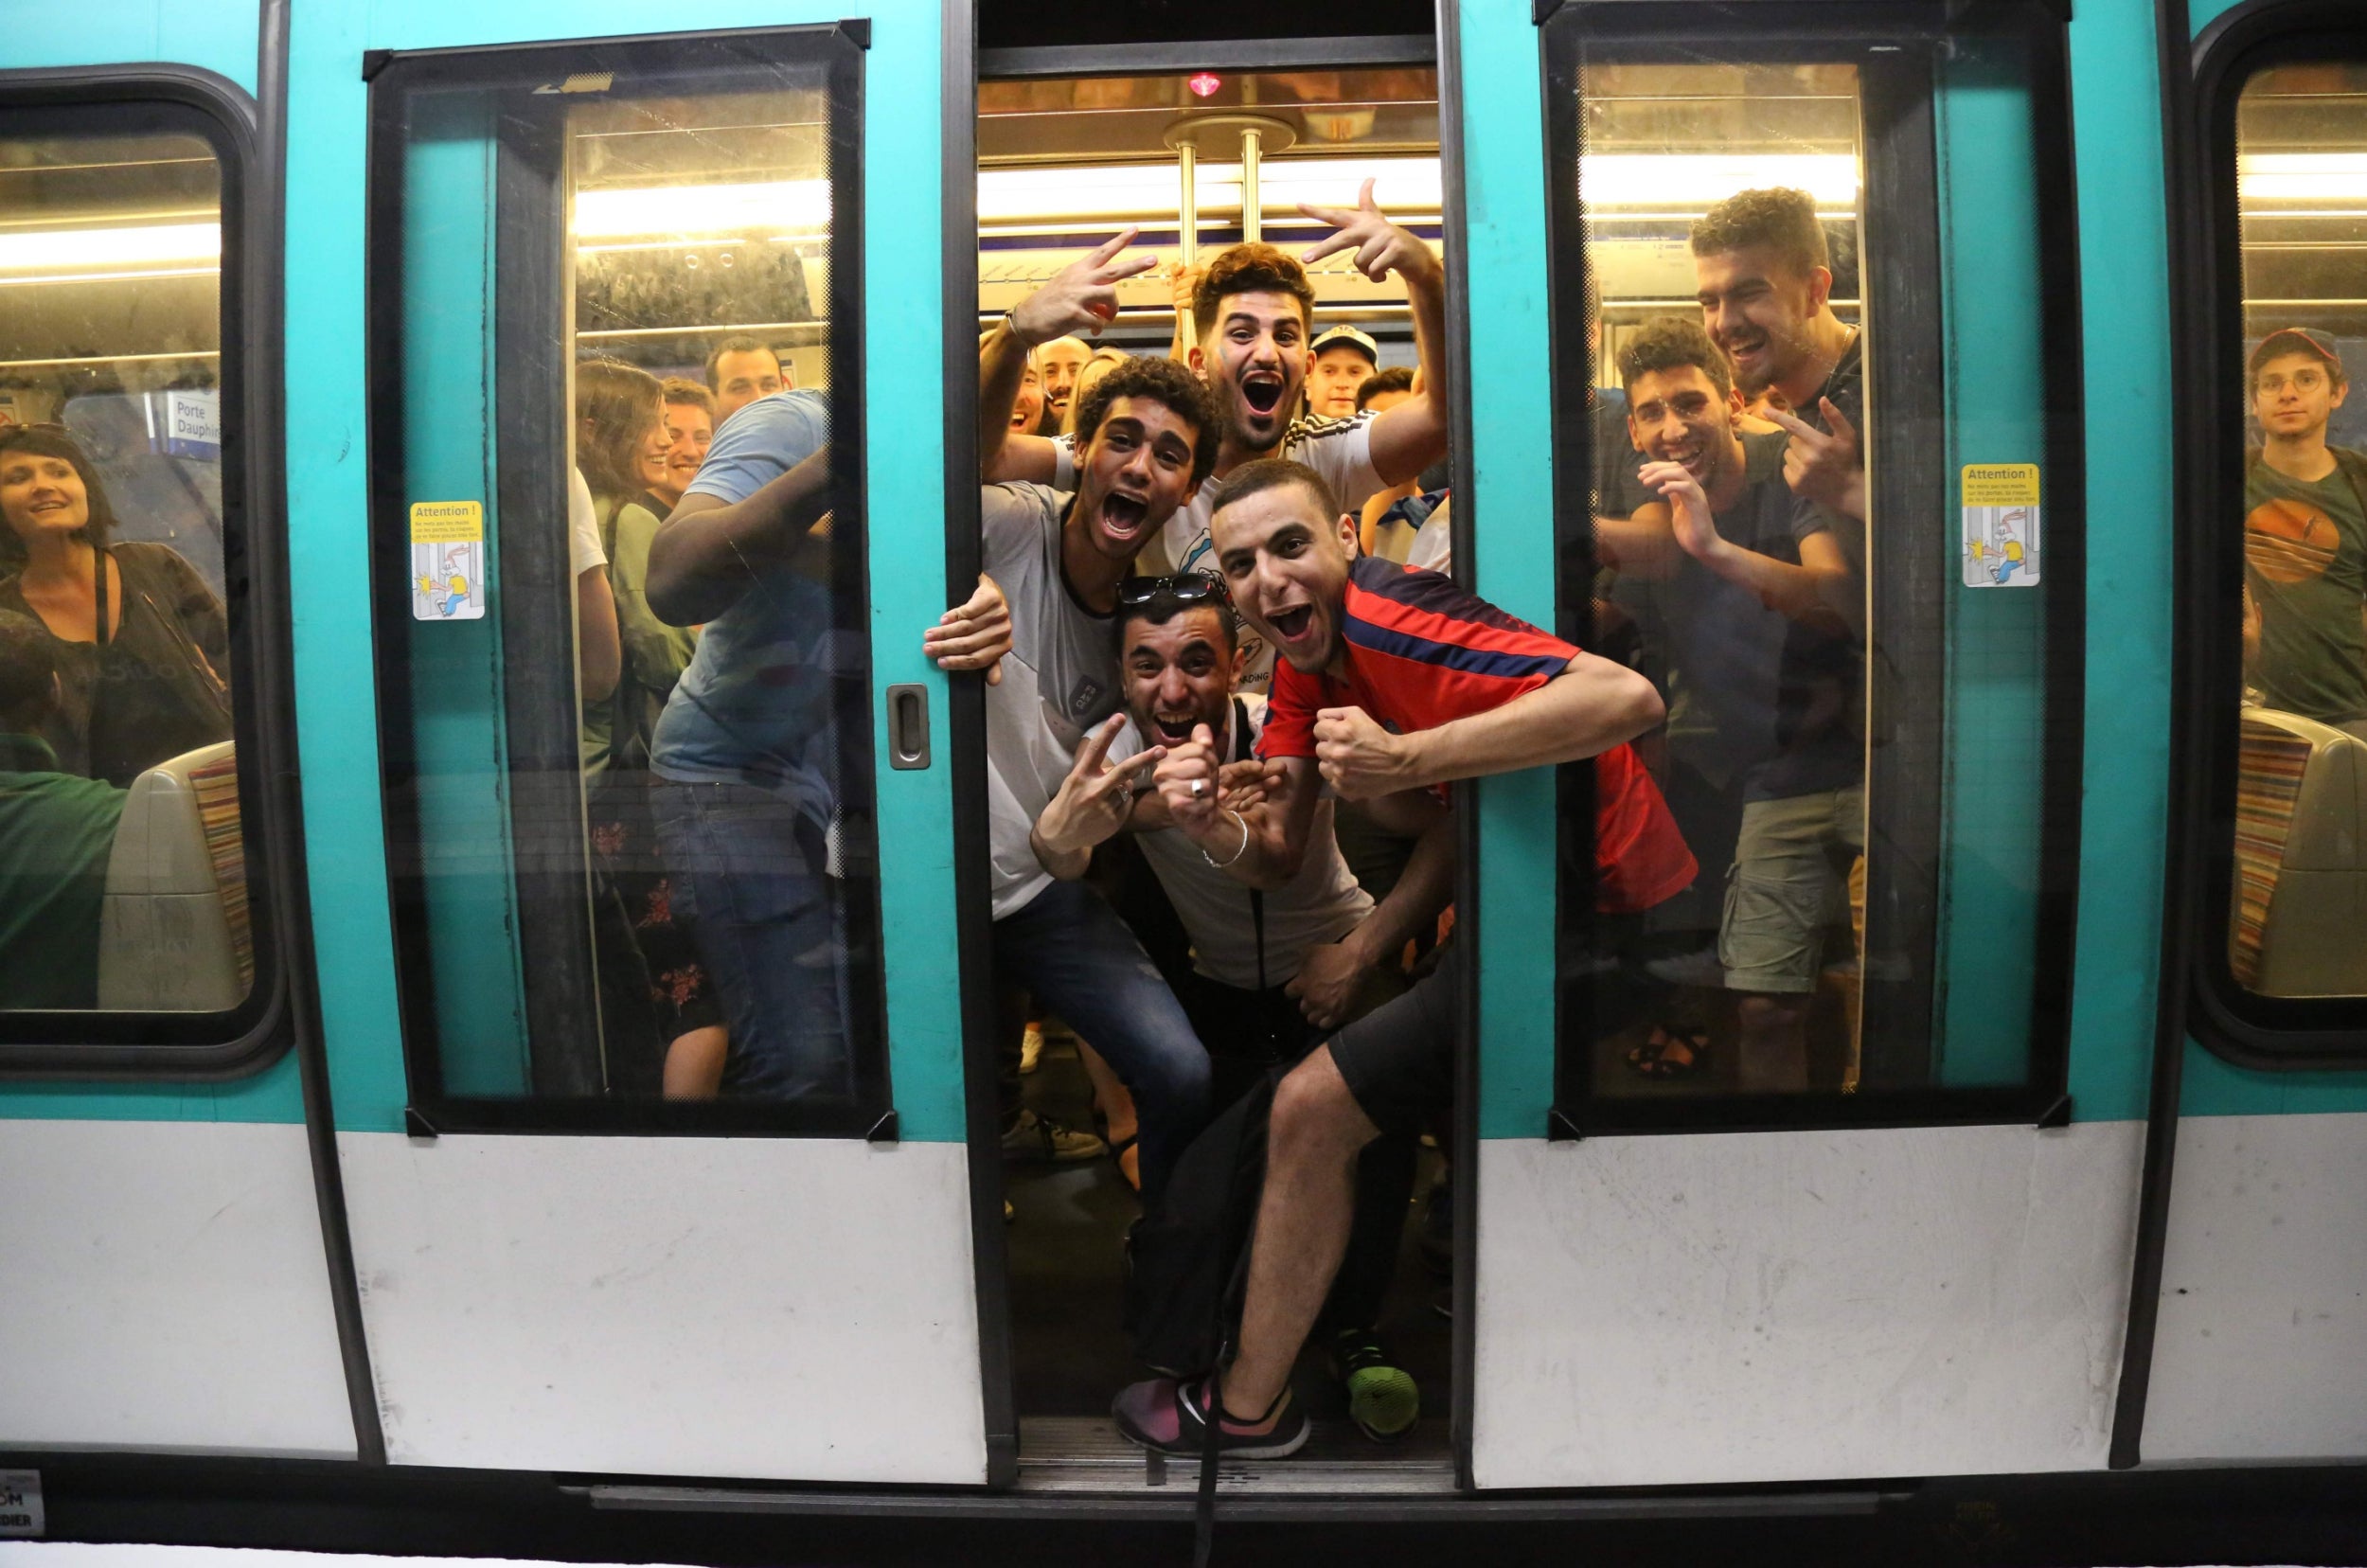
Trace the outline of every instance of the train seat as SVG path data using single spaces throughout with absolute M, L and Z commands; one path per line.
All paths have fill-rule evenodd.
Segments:
M 2235 837 L 2237 848 L 2231 961 L 2237 979 L 2259 994 L 2296 997 L 2367 994 L 2367 946 L 2358 935 L 2367 918 L 2367 741 L 2341 729 L 2278 710 L 2251 708 L 2243 713 Z
M 98 1005 L 104 1009 L 215 1011 L 238 1006 L 252 984 L 253 962 L 234 745 L 226 741 L 185 753 L 141 774 L 129 790 L 109 862 L 101 912 Z

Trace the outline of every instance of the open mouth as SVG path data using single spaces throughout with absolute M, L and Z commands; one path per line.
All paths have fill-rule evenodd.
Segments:
M 1240 378 L 1241 397 L 1253 413 L 1262 418 L 1272 415 L 1282 401 L 1285 385 L 1283 378 L 1271 372 L 1253 372 Z
M 1152 717 L 1152 726 L 1161 743 L 1179 746 L 1188 742 L 1198 720 L 1192 715 L 1172 716 L 1154 713 Z
M 1286 642 L 1295 642 L 1303 636 L 1311 623 L 1312 605 L 1301 605 L 1274 613 L 1271 617 L 1270 624 L 1277 638 Z
M 1101 509 L 1101 521 L 1104 530 L 1118 538 L 1130 538 L 1140 529 L 1148 510 L 1147 503 L 1139 498 L 1116 492 L 1105 496 Z
M 1683 442 L 1664 444 L 1658 453 L 1659 460 L 1678 463 L 1698 478 L 1703 472 L 1707 453 L 1706 444 L 1699 440 L 1688 440 Z

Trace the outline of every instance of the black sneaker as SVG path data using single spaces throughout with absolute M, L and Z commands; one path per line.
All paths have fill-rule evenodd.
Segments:
M 1113 1400 L 1112 1415 L 1122 1435 L 1141 1446 L 1174 1457 L 1196 1458 L 1204 1451 L 1207 1381 L 1160 1378 L 1130 1385 Z M 1307 1442 L 1312 1429 L 1287 1388 L 1278 1402 L 1283 1406 L 1271 1431 L 1260 1433 L 1238 1430 L 1243 1424 L 1229 1416 L 1219 1422 L 1219 1453 L 1228 1456 L 1279 1458 L 1294 1452 Z
M 1107 1145 L 1093 1133 L 1041 1116 L 1032 1110 L 1023 1109 L 1013 1126 L 1002 1135 L 1002 1152 L 1006 1158 L 1033 1163 L 1062 1164 L 1096 1159 L 1107 1153 Z
M 1402 1437 L 1413 1429 L 1419 1413 L 1419 1390 L 1414 1377 L 1397 1364 L 1371 1330 L 1348 1329 L 1335 1335 L 1331 1347 L 1332 1369 L 1347 1390 L 1350 1418 L 1368 1438 L 1386 1443 Z

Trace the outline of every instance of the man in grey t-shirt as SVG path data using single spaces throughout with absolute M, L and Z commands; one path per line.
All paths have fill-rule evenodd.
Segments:
M 1136 359 L 1115 368 L 1092 387 L 1077 411 L 1077 471 L 1074 494 L 1025 482 L 988 486 L 982 492 L 983 567 L 1010 601 L 1013 649 L 987 702 L 993 958 L 998 981 L 1025 989 L 1091 1042 L 1133 1093 L 1139 1118 L 1140 1172 L 1146 1203 L 1155 1202 L 1175 1161 L 1208 1114 L 1209 1059 L 1175 999 L 1114 909 L 1078 880 L 1086 853 L 1062 855 L 1035 837 L 1035 821 L 1067 777 L 1084 734 L 1117 710 L 1122 697 L 1110 623 L 1135 556 L 1203 481 L 1216 457 L 1219 420 L 1205 386 L 1174 361 Z M 1024 301 L 1012 314 L 1041 337 L 1097 325 L 1096 306 L 1113 304 L 1112 279 L 1074 267 Z M 1125 805 L 1124 775 L 1112 775 L 1096 795 Z M 1155 764 L 1155 750 L 1131 771 Z

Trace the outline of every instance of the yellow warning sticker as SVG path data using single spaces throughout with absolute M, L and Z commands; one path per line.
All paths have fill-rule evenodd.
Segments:
M 2041 577 L 2040 472 L 2037 464 L 1967 464 L 1961 468 L 1963 585 L 1974 588 L 2028 587 L 2037 585 Z
M 475 543 L 483 541 L 483 509 L 480 501 L 416 502 L 410 508 L 410 536 L 412 544 Z

